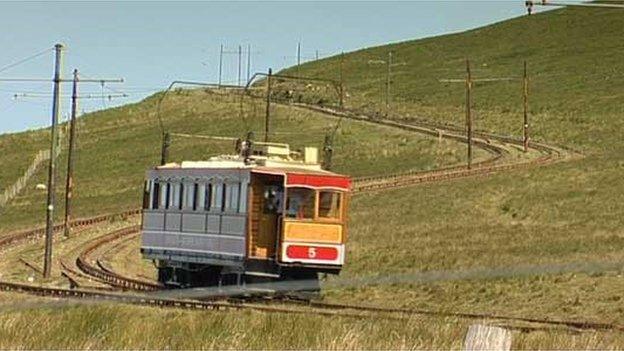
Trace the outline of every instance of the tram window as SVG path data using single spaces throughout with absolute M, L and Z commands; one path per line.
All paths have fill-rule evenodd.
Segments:
M 264 202 L 263 211 L 266 214 L 274 214 L 283 212 L 282 211 L 283 192 L 280 186 L 276 185 L 265 185 L 263 194 L 264 198 Z
M 151 206 L 152 209 L 157 209 L 159 208 L 160 194 L 160 188 L 161 184 L 159 182 L 155 181 L 154 182 L 152 186 L 152 190 L 151 201 L 152 201 Z
M 184 209 L 194 209 L 195 195 L 195 184 L 189 183 L 184 183 L 183 186 L 183 194 L 182 198 L 183 198 L 182 204 Z
M 223 184 L 213 184 L 213 192 L 212 197 L 211 210 L 216 211 L 222 211 L 223 209 Z
M 239 213 L 245 213 L 247 208 L 247 183 L 244 182 L 239 184 L 240 185 L 239 196 L 240 201 L 239 202 Z
M 288 188 L 287 193 L 286 216 L 290 218 L 305 219 L 313 219 L 315 210 L 315 191 L 307 188 Z
M 170 184 L 168 183 L 161 183 L 160 186 L 160 204 L 159 208 L 162 209 L 167 209 L 168 207 L 169 200 Z
M 239 197 L 239 193 L 240 183 L 236 183 L 238 184 L 227 184 L 226 189 L 226 207 L 225 207 L 227 211 L 236 212 L 238 211 Z
M 176 208 L 178 209 L 182 209 L 183 207 L 184 201 L 184 197 L 183 197 L 186 186 L 187 185 L 181 184 L 179 184 L 178 187 L 178 203 Z
M 192 201 L 191 199 L 192 206 L 192 210 L 195 211 L 196 211 L 198 207 L 199 191 L 199 184 L 195 183 L 192 186 L 193 192 Z
M 232 206 L 231 207 L 234 212 L 238 212 L 239 208 L 240 200 L 240 183 L 239 183 L 232 185 L 232 197 L 231 202 Z
M 203 210 L 205 206 L 206 190 L 206 184 L 196 184 L 196 194 L 195 205 L 194 210 Z
M 224 191 L 223 192 L 223 211 L 229 211 L 231 208 L 231 198 L 232 188 L 233 188 L 232 184 L 223 184 Z
M 152 185 L 152 181 L 145 181 L 144 184 L 143 203 L 143 209 L 149 209 L 151 203 L 150 198 L 151 194 L 150 189 Z
M 319 191 L 319 205 L 318 216 L 322 218 L 326 218 L 339 219 L 341 212 L 341 194 L 337 192 L 325 191 Z
M 175 183 L 170 185 L 169 207 L 167 208 L 172 209 L 180 209 L 181 207 L 181 199 L 182 195 L 181 188 L 181 184 L 177 183 Z
M 212 197 L 213 189 L 213 185 L 211 184 L 206 184 L 204 187 L 204 200 L 203 205 L 205 210 L 210 210 L 211 208 Z

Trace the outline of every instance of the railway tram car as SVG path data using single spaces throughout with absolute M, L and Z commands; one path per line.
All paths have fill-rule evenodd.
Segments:
M 158 269 L 158 281 L 169 287 L 184 287 L 238 285 L 282 281 L 303 280 L 315 282 L 310 290 L 318 290 L 318 273 L 338 274 L 345 261 L 345 247 L 347 239 L 347 210 L 351 181 L 349 177 L 323 170 L 318 162 L 317 148 L 305 148 L 303 153 L 291 152 L 288 145 L 273 143 L 254 143 L 242 141 L 239 154 L 212 157 L 206 161 L 187 161 L 162 165 L 148 171 L 146 179 L 142 220 L 141 252 L 144 258 L 153 260 Z

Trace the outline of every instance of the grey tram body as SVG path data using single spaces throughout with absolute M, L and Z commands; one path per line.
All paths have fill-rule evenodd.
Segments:
M 250 182 L 250 169 L 190 169 L 157 169 L 147 171 L 146 196 L 143 214 L 141 251 L 144 258 L 155 260 L 166 266 L 187 268 L 211 266 L 225 267 L 233 272 L 243 272 L 245 264 L 246 248 L 248 189 Z

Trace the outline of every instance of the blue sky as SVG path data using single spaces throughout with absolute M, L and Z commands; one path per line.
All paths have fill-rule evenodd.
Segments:
M 344 2 L 148 2 L 0 2 L 0 19 L 3 29 L 0 33 L 0 78 L 25 77 L 52 78 L 53 52 L 48 53 L 9 69 L 2 68 L 61 42 L 67 47 L 63 69 L 67 78 L 75 67 L 88 78 L 125 78 L 125 83 L 106 85 L 103 90 L 99 84 L 81 84 L 81 94 L 107 95 L 122 92 L 128 94 L 128 98 L 81 99 L 80 110 L 86 112 L 139 100 L 157 90 L 162 90 L 174 79 L 217 82 L 219 47 L 222 43 L 228 51 L 237 51 L 239 45 L 252 47 L 251 71 L 265 71 L 270 67 L 276 70 L 296 63 L 296 47 L 300 41 L 303 59 L 312 59 L 318 50 L 321 57 L 382 44 L 465 30 L 525 14 L 524 0 L 482 1 L 457 1 L 365 2 L 348 1 Z M 0 134 L 50 125 L 52 83 L 14 83 L 0 82 Z M 223 81 L 236 84 L 238 54 L 225 54 Z M 62 115 L 68 115 L 70 86 L 63 86 Z

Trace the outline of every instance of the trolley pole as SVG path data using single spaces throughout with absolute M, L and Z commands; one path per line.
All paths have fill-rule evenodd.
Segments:
M 272 70 L 270 67 L 268 71 L 267 84 L 266 106 L 265 123 L 265 129 L 264 142 L 268 142 L 269 140 L 270 124 L 270 102 L 272 83 Z
M 65 237 L 69 237 L 71 234 L 71 230 L 70 225 L 72 200 L 73 184 L 74 157 L 75 145 L 75 135 L 77 112 L 77 100 L 78 78 L 78 71 L 76 68 L 73 73 L 72 98 L 71 114 L 69 138 L 68 157 L 66 181 L 65 202 L 65 209 L 64 232 Z
M 223 44 L 220 45 L 219 64 L 218 85 L 219 89 L 221 87 L 222 81 L 222 73 L 223 57 L 223 53 L 224 47 L 223 49 Z
M 53 97 L 51 136 L 50 159 L 48 173 L 48 185 L 46 215 L 46 230 L 45 243 L 44 266 L 44 278 L 49 278 L 51 273 L 53 233 L 54 227 L 54 213 L 55 191 L 56 165 L 57 129 L 57 125 L 59 117 L 60 102 L 61 65 L 63 44 L 55 44 L 55 63 Z
M 332 134 L 327 133 L 325 136 L 323 149 L 323 153 L 322 168 L 325 170 L 331 170 L 332 166 L 333 146 L 333 138 Z
M 528 152 L 529 144 L 529 132 L 528 109 L 528 102 L 529 86 L 527 70 L 527 63 L 528 62 L 524 61 L 523 87 L 523 104 L 524 108 L 523 129 L 523 142 L 524 152 Z
M 390 108 L 390 97 L 391 75 L 392 55 L 392 51 L 388 52 L 387 64 L 386 81 L 385 102 L 386 112 L 386 116 L 388 116 Z
M 467 168 L 470 169 L 472 161 L 472 127 L 471 104 L 471 96 L 472 82 L 470 66 L 469 60 L 467 58 L 466 63 L 466 74 L 467 72 L 466 81 L 466 120 L 467 142 Z

